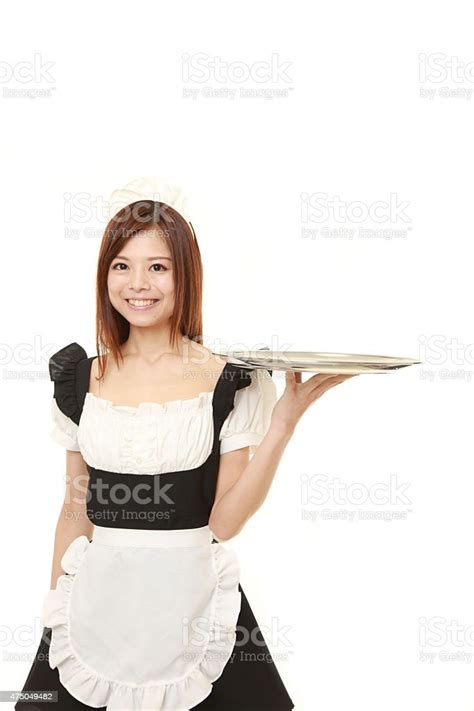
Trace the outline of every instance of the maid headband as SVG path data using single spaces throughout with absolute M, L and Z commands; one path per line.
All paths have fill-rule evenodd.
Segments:
M 130 182 L 122 188 L 114 190 L 110 196 L 109 205 L 109 217 L 110 219 L 122 208 L 134 202 L 141 200 L 154 200 L 168 205 L 177 211 L 190 225 L 194 234 L 194 231 L 190 219 L 188 200 L 182 189 L 170 183 L 164 178 L 151 176 L 147 177 L 138 178 Z

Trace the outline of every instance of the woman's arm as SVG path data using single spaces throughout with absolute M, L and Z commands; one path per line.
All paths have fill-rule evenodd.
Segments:
M 266 433 L 249 462 L 249 447 L 241 448 L 221 455 L 215 501 L 209 519 L 209 527 L 217 539 L 226 540 L 238 534 L 248 520 L 262 505 L 268 493 L 279 463 L 286 446 L 290 440 L 297 423 L 308 407 L 326 391 L 354 375 L 330 375 L 316 374 L 302 384 L 302 372 L 286 371 L 286 385 L 284 393 L 273 408 L 270 425 Z
M 209 520 L 209 527 L 217 539 L 226 540 L 238 534 L 248 520 L 262 505 L 268 493 L 282 455 L 291 437 L 290 431 L 271 424 L 269 428 L 249 462 L 249 447 L 241 448 L 221 455 L 215 501 Z
M 60 562 L 64 553 L 71 542 L 77 537 L 83 534 L 91 539 L 94 526 L 86 514 L 86 498 L 89 475 L 85 462 L 80 452 L 70 450 L 66 450 L 66 484 L 64 501 L 58 519 L 56 527 L 51 579 L 51 589 L 56 587 L 58 577 L 66 572 L 61 568 Z

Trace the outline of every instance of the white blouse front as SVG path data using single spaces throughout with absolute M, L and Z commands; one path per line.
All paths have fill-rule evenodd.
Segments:
M 116 404 L 87 392 L 79 425 L 62 412 L 53 397 L 51 405 L 51 412 L 54 426 L 50 434 L 52 439 L 69 450 L 80 451 L 90 466 L 119 473 L 155 474 L 196 468 L 206 460 L 212 449 L 213 435 L 213 391 L 206 391 L 191 399 L 169 401 L 164 403 L 144 402 L 135 407 Z M 220 454 L 248 446 L 252 455 L 268 430 L 272 411 L 277 399 L 276 385 L 268 371 L 257 369 L 250 372 L 251 384 L 235 393 L 234 407 L 224 422 L 220 432 Z

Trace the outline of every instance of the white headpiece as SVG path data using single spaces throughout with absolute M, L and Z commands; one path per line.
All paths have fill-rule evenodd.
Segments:
M 172 207 L 188 222 L 190 222 L 190 218 L 188 206 L 188 199 L 181 188 L 169 183 L 167 179 L 153 176 L 138 178 L 130 182 L 122 188 L 113 191 L 110 197 L 109 204 L 109 220 L 121 209 L 127 205 L 139 200 L 152 200 L 164 203 Z

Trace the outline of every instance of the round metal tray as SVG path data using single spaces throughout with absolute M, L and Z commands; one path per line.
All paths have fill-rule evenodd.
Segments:
M 251 351 L 232 351 L 225 353 L 215 353 L 229 362 L 242 367 L 275 370 L 343 374 L 382 373 L 387 373 L 405 367 L 421 363 L 422 361 L 404 357 L 362 354 L 317 352 L 299 351 L 273 351 L 264 348 Z

